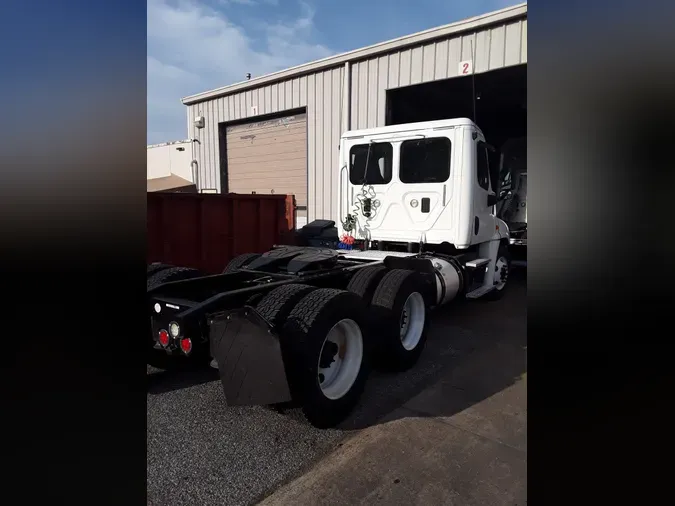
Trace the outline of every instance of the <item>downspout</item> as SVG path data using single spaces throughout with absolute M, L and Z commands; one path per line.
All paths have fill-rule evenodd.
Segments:
M 199 143 L 199 141 L 196 137 L 196 130 L 191 113 L 193 112 L 192 106 L 187 105 L 187 121 L 188 133 L 193 133 L 189 136 L 190 142 L 190 149 L 193 160 L 190 162 L 192 173 L 192 181 L 196 188 L 197 193 L 201 193 L 201 190 L 199 182 L 199 164 L 195 154 L 195 142 Z
M 200 193 L 201 192 L 199 184 L 199 182 L 198 161 L 194 158 L 191 162 L 192 174 L 193 178 L 193 182 L 195 185 L 198 193 Z

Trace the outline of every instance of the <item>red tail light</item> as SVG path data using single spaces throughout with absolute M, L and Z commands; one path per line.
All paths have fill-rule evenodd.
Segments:
M 158 337 L 159 343 L 164 347 L 168 346 L 169 342 L 169 335 L 167 331 L 165 330 L 160 330 Z
M 190 353 L 192 348 L 192 343 L 190 339 L 189 338 L 185 338 L 181 340 L 180 345 L 182 351 L 186 355 Z

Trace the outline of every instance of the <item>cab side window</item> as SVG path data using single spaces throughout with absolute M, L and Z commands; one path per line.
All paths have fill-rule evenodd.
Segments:
M 480 141 L 477 144 L 477 173 L 478 183 L 483 190 L 489 191 L 489 183 L 490 175 L 488 157 L 487 148 L 484 142 Z

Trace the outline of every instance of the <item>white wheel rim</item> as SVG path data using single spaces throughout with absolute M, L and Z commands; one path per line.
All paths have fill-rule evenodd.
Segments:
M 424 299 L 421 294 L 417 292 L 413 292 L 407 298 L 402 311 L 400 319 L 400 336 L 403 347 L 407 350 L 412 350 L 418 345 L 423 333 L 426 315 Z
M 328 399 L 337 400 L 347 394 L 355 382 L 360 371 L 363 358 L 363 339 L 361 330 L 358 324 L 350 319 L 343 319 L 334 325 L 326 336 L 319 355 L 318 368 L 318 382 L 323 393 Z M 328 343 L 332 343 L 337 347 L 335 352 L 331 355 L 330 351 L 325 354 L 325 349 Z M 330 364 L 322 368 L 322 359 L 326 361 L 330 360 Z
M 508 263 L 505 257 L 499 257 L 496 263 L 494 278 L 494 284 L 497 290 L 502 290 L 506 285 L 509 273 Z

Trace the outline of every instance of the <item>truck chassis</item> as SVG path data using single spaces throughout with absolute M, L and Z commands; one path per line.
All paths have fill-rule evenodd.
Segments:
M 347 417 L 357 403 L 372 364 L 398 372 L 414 366 L 424 347 L 428 324 L 428 310 L 447 302 L 459 294 L 500 297 L 508 276 L 508 255 L 504 252 L 497 263 L 479 258 L 475 250 L 459 255 L 373 251 L 340 251 L 315 247 L 279 246 L 261 255 L 249 254 L 235 258 L 221 275 L 204 275 L 193 269 L 155 264 L 148 269 L 149 364 L 166 369 L 193 363 L 207 363 L 212 358 L 218 369 L 228 405 L 273 405 L 291 401 L 301 405 L 308 421 L 318 427 L 332 427 Z M 484 290 L 486 276 L 494 277 L 493 290 Z

